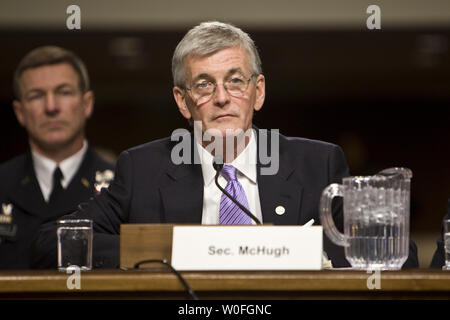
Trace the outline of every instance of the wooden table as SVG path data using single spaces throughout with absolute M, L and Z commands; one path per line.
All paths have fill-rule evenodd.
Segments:
M 368 279 L 372 274 L 363 271 L 341 270 L 314 271 L 226 272 L 182 272 L 183 277 L 201 299 L 369 299 L 416 298 L 423 299 L 450 299 L 450 272 L 435 270 L 386 271 L 380 273 L 380 288 L 368 289 Z M 81 289 L 68 289 L 67 285 L 68 279 L 72 274 L 49 270 L 17 271 L 0 271 L 0 298 L 56 298 L 61 299 L 74 298 L 183 299 L 190 299 L 184 287 L 175 275 L 163 269 L 153 269 L 151 270 L 95 270 L 81 273 L 80 280 Z M 373 286 L 377 282 L 369 281 Z

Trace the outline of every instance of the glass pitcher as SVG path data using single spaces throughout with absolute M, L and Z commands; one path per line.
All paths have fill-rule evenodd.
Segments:
M 320 203 L 320 218 L 326 235 L 336 244 L 345 247 L 346 258 L 354 269 L 373 270 L 399 270 L 408 257 L 409 246 L 410 183 L 412 176 L 411 170 L 406 168 L 388 168 L 373 176 L 357 176 L 343 178 L 343 184 L 331 184 L 323 190 Z M 333 221 L 331 207 L 332 199 L 337 196 L 343 197 L 344 211 L 344 235 L 337 229 Z

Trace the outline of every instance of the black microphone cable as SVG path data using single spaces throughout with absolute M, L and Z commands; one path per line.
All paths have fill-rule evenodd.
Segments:
M 215 179 L 215 183 L 220 190 L 231 200 L 258 225 L 261 225 L 261 223 L 258 218 L 257 218 L 246 208 L 235 199 L 226 191 L 222 188 L 218 182 L 218 178 L 223 167 L 224 166 L 222 157 L 218 156 L 215 156 L 213 160 L 213 166 L 216 171 Z
M 197 296 L 190 286 L 187 283 L 183 277 L 167 260 L 152 259 L 150 260 L 145 260 L 135 263 L 134 268 L 135 269 L 140 269 L 140 265 L 148 263 L 161 263 L 169 267 L 170 271 L 175 274 L 185 288 L 188 293 L 192 298 L 194 300 L 199 300 Z

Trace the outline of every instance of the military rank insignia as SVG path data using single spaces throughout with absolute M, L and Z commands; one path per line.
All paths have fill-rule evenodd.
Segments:
M 102 188 L 108 188 L 109 184 L 110 184 L 114 177 L 114 173 L 113 171 L 108 169 L 102 172 L 100 171 L 96 171 L 94 189 L 96 193 L 100 192 Z
M 8 236 L 10 237 L 15 235 L 17 230 L 17 225 L 13 224 L 12 221 L 13 223 L 12 215 L 13 205 L 11 204 L 2 203 L 1 207 L 0 218 L 0 236 Z

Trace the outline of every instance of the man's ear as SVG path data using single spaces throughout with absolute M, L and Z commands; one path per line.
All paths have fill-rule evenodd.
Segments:
M 93 91 L 89 91 L 83 94 L 83 105 L 86 119 L 90 117 L 93 111 L 94 101 L 94 95 Z
M 179 87 L 175 86 L 173 89 L 173 92 L 174 98 L 178 106 L 178 108 L 181 114 L 187 119 L 191 119 L 192 116 L 187 106 L 185 99 L 185 91 Z
M 262 107 L 265 99 L 265 77 L 261 74 L 257 76 L 256 81 L 255 88 L 256 86 L 256 96 L 254 108 L 255 111 L 259 111 Z
M 17 119 L 19 123 L 23 126 L 24 126 L 24 113 L 23 109 L 24 107 L 22 103 L 18 100 L 14 100 L 12 104 L 13 105 L 13 109 L 15 113 Z

